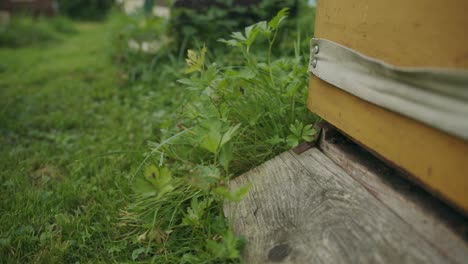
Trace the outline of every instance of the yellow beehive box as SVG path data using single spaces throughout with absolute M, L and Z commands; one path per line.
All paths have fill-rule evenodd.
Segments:
M 368 56 L 396 66 L 415 67 L 433 67 L 455 69 L 468 69 L 468 0 L 415 0 L 411 1 L 401 0 L 388 1 L 384 0 L 324 0 L 318 2 L 315 27 L 316 38 L 329 40 Z M 463 211 L 468 213 L 468 141 L 462 138 L 371 103 L 311 75 L 309 101 L 309 109 L 388 161 L 408 172 L 414 180 Z M 468 122 L 468 112 L 465 121 Z

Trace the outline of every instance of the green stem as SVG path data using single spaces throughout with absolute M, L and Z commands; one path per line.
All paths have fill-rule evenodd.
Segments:
M 269 67 L 270 77 L 272 84 L 273 85 L 274 85 L 272 69 L 271 63 L 272 51 L 273 43 L 274 45 L 277 35 L 278 30 L 275 30 L 274 33 L 273 38 L 270 40 L 269 41 L 268 59 L 268 63 Z
M 294 122 L 293 118 L 294 120 L 295 106 L 295 100 L 293 96 L 291 99 L 292 101 L 291 106 L 290 119 L 290 123 Z

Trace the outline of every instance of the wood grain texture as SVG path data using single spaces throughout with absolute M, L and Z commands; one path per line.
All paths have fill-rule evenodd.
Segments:
M 327 0 L 318 2 L 315 26 L 316 38 L 324 38 L 339 43 L 364 54 L 398 66 L 439 67 L 468 69 L 468 17 L 465 12 L 468 8 L 468 0 L 415 0 L 411 1 L 399 0 L 392 1 L 380 0 Z M 356 97 L 313 76 L 311 76 L 308 106 L 310 110 L 383 157 L 393 162 L 413 176 L 429 190 L 452 204 L 468 215 L 468 142 L 447 134 L 416 121 L 379 107 Z
M 449 263 L 451 262 L 399 217 L 382 204 L 344 171 L 315 147 L 299 155 L 287 152 L 244 174 L 231 182 L 230 188 L 235 189 L 248 182 L 252 182 L 253 186 L 246 197 L 238 204 L 226 204 L 224 214 L 232 220 L 235 233 L 244 235 L 248 239 L 248 244 L 243 253 L 246 263 L 432 263 Z
M 321 137 L 318 144 L 320 149 L 324 154 L 341 167 L 375 197 L 398 215 L 417 232 L 447 257 L 457 263 L 465 263 L 468 259 L 468 220 L 419 187 L 407 180 L 408 176 L 385 164 L 354 142 L 350 140 L 335 128 L 327 124 L 322 123 Z

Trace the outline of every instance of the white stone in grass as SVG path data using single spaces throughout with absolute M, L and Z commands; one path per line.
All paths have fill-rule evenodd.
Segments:
M 139 51 L 140 49 L 140 43 L 137 41 L 133 39 L 129 39 L 131 40 L 128 40 L 128 46 L 130 50 L 135 51 Z
M 157 17 L 165 18 L 169 18 L 170 16 L 170 9 L 168 7 L 157 5 L 156 4 L 153 8 L 153 15 Z

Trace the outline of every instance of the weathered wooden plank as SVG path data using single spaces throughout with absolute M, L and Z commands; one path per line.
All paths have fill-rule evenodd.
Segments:
M 246 263 L 267 263 L 272 262 L 295 263 L 448 263 L 451 262 L 423 238 L 398 216 L 381 203 L 337 165 L 315 147 L 299 155 L 287 152 L 246 173 L 231 182 L 230 187 L 234 189 L 248 182 L 252 182 L 253 186 L 246 198 L 237 205 L 230 204 L 225 207 L 225 214 L 232 219 L 235 233 L 244 235 L 249 243 L 243 253 Z
M 404 174 L 388 166 L 352 141 L 348 139 L 335 128 L 323 123 L 321 135 L 318 145 L 322 152 L 347 172 L 352 177 L 367 189 L 371 194 L 397 214 L 417 232 L 447 257 L 458 263 L 464 263 L 468 261 L 467 220 L 431 195 L 407 180 Z

